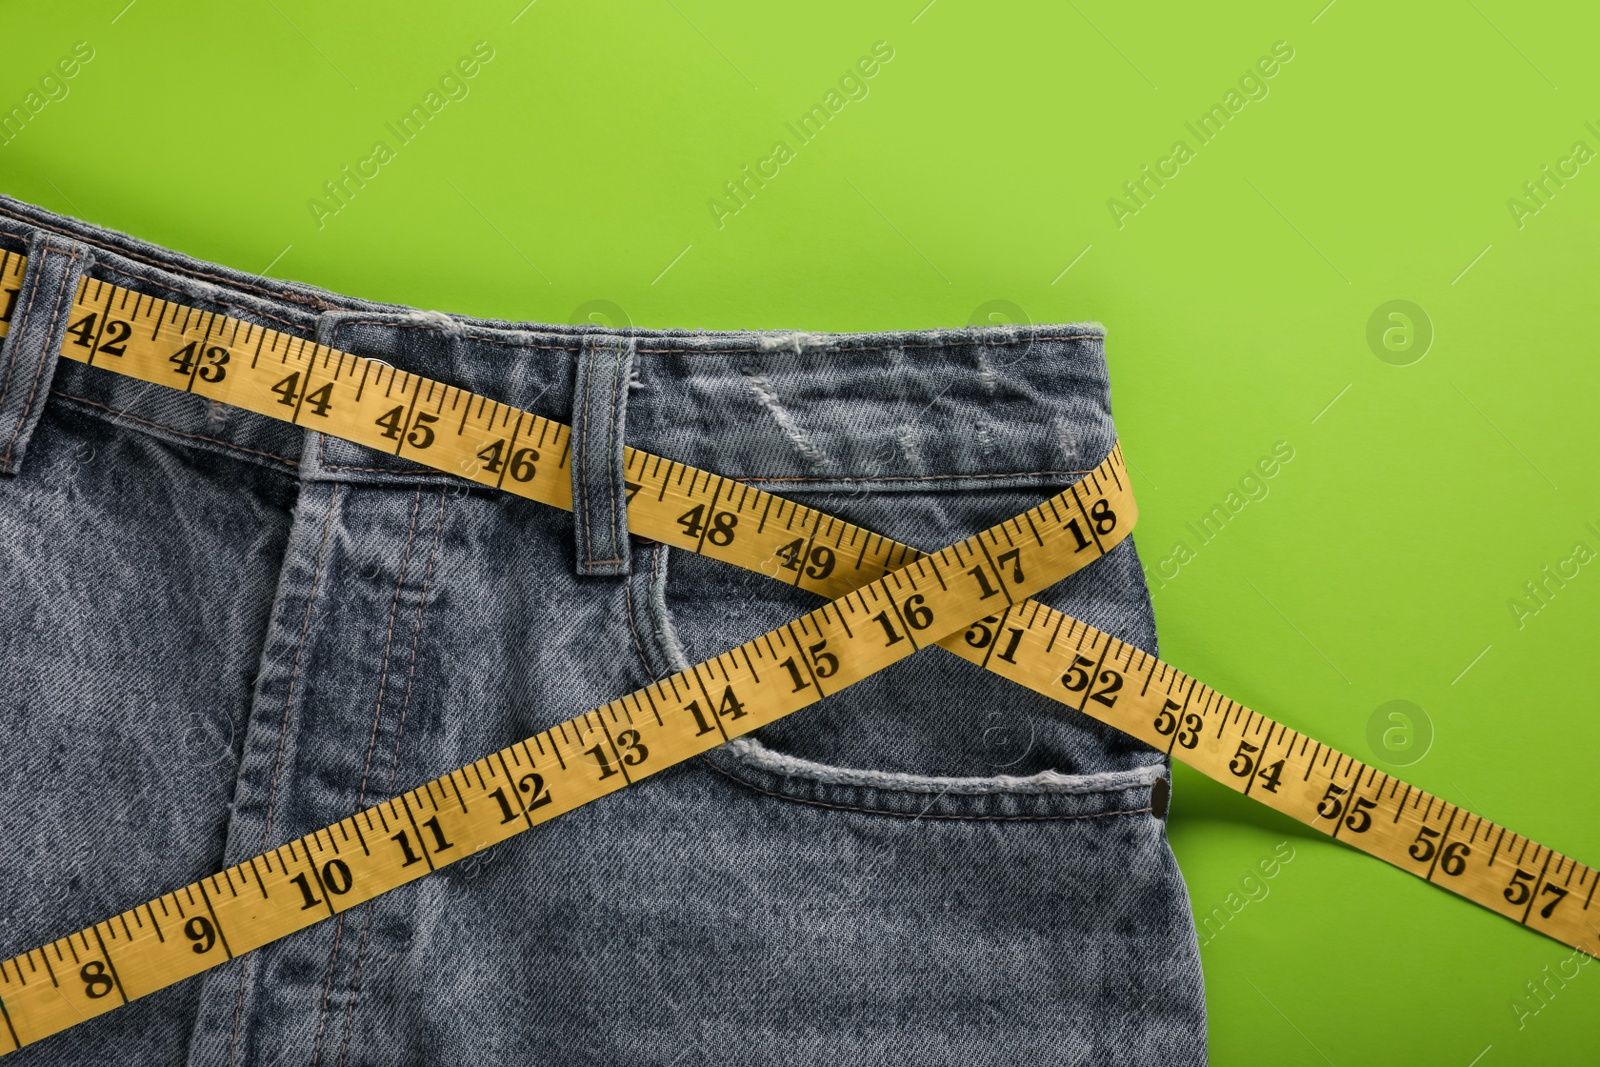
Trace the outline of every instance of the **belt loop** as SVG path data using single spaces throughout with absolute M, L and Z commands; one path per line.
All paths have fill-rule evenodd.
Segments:
M 628 575 L 631 571 L 631 554 L 627 527 L 623 451 L 624 421 L 635 346 L 630 337 L 585 336 L 579 356 L 574 392 L 570 462 L 576 537 L 576 572 L 581 575 Z
M 10 310 L 9 331 L 0 344 L 0 474 L 16 476 L 34 428 L 39 421 L 55 370 L 82 275 L 93 264 L 93 254 L 87 245 L 38 229 L 27 238 L 26 263 L 14 296 L 3 279 L 12 275 L 10 270 L 0 269 L 0 314 Z

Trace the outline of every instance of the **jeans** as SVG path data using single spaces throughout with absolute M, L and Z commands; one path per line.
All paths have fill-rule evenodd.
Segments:
M 361 300 L 198 261 L 109 230 L 0 197 L 0 255 L 25 254 L 0 365 L 0 958 L 17 954 L 317 828 L 771 629 L 818 605 L 812 594 L 628 534 L 619 460 L 623 443 L 748 482 L 930 551 L 1025 510 L 1093 469 L 1115 442 L 1102 328 L 1085 324 L 850 334 L 622 329 L 483 320 Z M 932 648 L 823 702 L 377 899 L 14 1053 L 16 1064 L 917 1064 L 1193 1064 L 1206 1058 L 1203 983 L 1188 896 L 1164 834 L 1170 767 L 1159 751 Z M 568 514 L 302 428 L 58 358 L 82 275 L 307 337 L 573 424 L 574 513 Z M 1158 651 L 1147 590 L 1132 539 L 1037 598 L 1149 652 Z

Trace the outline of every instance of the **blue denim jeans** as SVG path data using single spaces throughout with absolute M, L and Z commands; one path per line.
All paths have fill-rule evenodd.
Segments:
M 857 334 L 619 329 L 489 321 L 376 303 L 224 268 L 0 197 L 0 254 L 28 255 L 0 364 L 0 958 L 19 953 L 315 829 L 788 621 L 817 603 L 789 586 L 627 534 L 622 442 L 770 490 L 930 551 L 1027 509 L 1095 467 L 1115 441 L 1101 328 L 1088 324 Z M 16 1064 L 350 1065 L 535 1063 L 561 1065 L 1191 1064 L 1205 1061 L 1204 993 L 1188 896 L 1164 834 L 1169 765 L 1158 751 L 932 648 L 824 702 L 366 904 L 15 1053 Z M 74 290 L 84 275 L 320 341 L 573 424 L 574 514 L 539 505 L 317 433 L 58 358 Z M 1153 614 L 1132 538 L 1039 599 L 1155 654 Z

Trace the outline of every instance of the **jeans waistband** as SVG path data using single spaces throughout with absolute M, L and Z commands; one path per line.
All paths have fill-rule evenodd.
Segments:
M 837 489 L 892 491 L 1066 485 L 1100 461 L 1114 442 L 1102 326 L 1093 322 L 851 333 L 620 328 L 475 318 L 349 297 L 310 285 L 258 276 L 202 260 L 0 195 L 0 250 L 26 254 L 31 246 L 61 250 L 90 277 L 321 342 L 569 423 L 583 402 L 576 389 L 587 354 L 598 348 L 631 352 L 625 391 L 625 444 L 774 490 Z M 405 460 L 62 359 L 54 372 L 50 394 L 141 428 L 156 429 L 290 466 L 310 478 L 401 483 L 445 477 Z

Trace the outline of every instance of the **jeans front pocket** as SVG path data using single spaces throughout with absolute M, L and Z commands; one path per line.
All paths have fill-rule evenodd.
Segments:
M 938 649 L 926 649 L 854 686 L 705 753 L 650 796 L 635 796 L 616 818 L 648 826 L 672 860 L 670 921 L 659 931 L 631 913 L 616 921 L 646 930 L 630 943 L 636 957 L 653 960 L 649 984 L 691 1019 L 706 1062 L 988 1064 L 1041 1063 L 1204 1064 L 1205 1010 L 1200 963 L 1186 889 L 1165 837 L 1167 763 L 1159 753 Z M 637 625 L 659 673 L 688 666 L 774 628 L 815 606 L 808 594 L 660 544 L 636 554 L 649 571 Z M 1045 601 L 1127 635 L 1149 605 L 1124 584 L 1138 566 L 1126 541 L 1127 559 L 1101 559 L 1098 579 L 1046 592 Z M 658 879 L 639 877 L 654 898 L 666 899 Z
M 816 802 L 849 799 L 891 812 L 918 811 L 917 795 L 935 799 L 940 813 L 995 817 L 1052 811 L 1057 798 L 1147 786 L 1166 773 L 1162 755 L 1093 719 L 938 649 L 930 647 L 809 707 L 719 748 L 705 758 L 712 766 L 779 795 Z M 790 622 L 821 604 L 819 597 L 773 579 L 665 546 L 655 546 L 650 556 L 650 592 L 640 628 L 649 631 L 665 673 L 707 659 Z M 1045 495 L 1043 491 L 972 489 L 940 492 L 882 492 L 830 498 L 810 493 L 804 502 L 872 529 L 933 550 L 1025 510 Z M 1154 653 L 1154 618 L 1131 538 L 1098 561 L 1040 594 L 1044 602 Z

